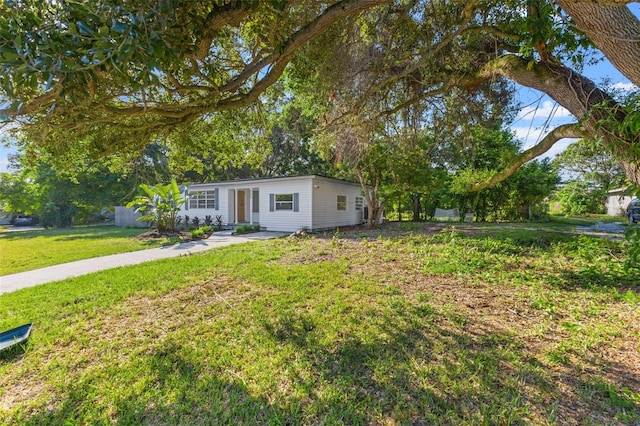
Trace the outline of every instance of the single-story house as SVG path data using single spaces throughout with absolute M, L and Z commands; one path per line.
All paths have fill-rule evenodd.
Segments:
M 626 209 L 632 199 L 632 195 L 624 195 L 625 188 L 619 188 L 608 191 L 606 204 L 607 206 L 607 214 L 611 216 L 626 216 Z
M 202 222 L 209 215 L 215 221 L 219 215 L 224 226 L 251 225 L 259 225 L 262 230 L 292 232 L 303 229 L 313 231 L 360 224 L 365 222 L 367 206 L 360 185 L 352 182 L 316 175 L 253 179 L 194 184 L 189 185 L 185 188 L 190 200 L 182 206 L 180 215 L 192 218 L 197 216 Z

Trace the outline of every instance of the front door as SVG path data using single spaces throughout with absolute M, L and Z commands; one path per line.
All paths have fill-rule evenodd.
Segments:
M 244 222 L 246 221 L 245 212 L 245 205 L 246 201 L 245 192 L 244 190 L 239 190 L 237 191 L 238 203 L 238 207 L 237 211 L 238 217 L 238 222 Z

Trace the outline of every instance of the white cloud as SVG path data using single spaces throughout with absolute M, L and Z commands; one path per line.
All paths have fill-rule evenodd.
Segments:
M 519 119 L 534 120 L 545 120 L 548 118 L 553 119 L 571 117 L 571 113 L 565 108 L 551 101 L 547 100 L 542 103 L 542 106 L 527 106 L 520 111 L 517 117 Z
M 523 149 L 527 149 L 536 144 L 542 137 L 543 132 L 541 128 L 529 127 L 513 127 L 512 129 L 515 133 L 517 138 L 523 142 Z
M 625 91 L 631 91 L 638 90 L 638 88 L 635 84 L 631 83 L 625 83 L 619 82 L 617 83 L 616 83 L 611 86 L 613 89 Z

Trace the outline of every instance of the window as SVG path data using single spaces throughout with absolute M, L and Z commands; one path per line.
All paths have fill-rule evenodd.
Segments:
M 363 197 L 356 197 L 355 200 L 355 210 L 359 210 L 358 211 L 363 209 Z
M 273 194 L 269 194 L 269 212 L 287 210 L 295 212 L 299 212 L 299 193 L 279 194 L 275 194 L 271 193 Z
M 207 190 L 209 191 L 194 192 L 190 192 L 189 208 L 194 209 L 215 209 L 215 190 Z
M 252 193 L 253 200 L 252 207 L 253 208 L 252 212 L 255 213 L 259 213 L 259 192 L 258 190 L 254 190 Z
M 347 196 L 342 195 L 338 195 L 337 198 L 337 210 L 342 211 L 346 211 L 347 209 Z
M 275 209 L 278 210 L 293 210 L 293 194 L 275 194 Z

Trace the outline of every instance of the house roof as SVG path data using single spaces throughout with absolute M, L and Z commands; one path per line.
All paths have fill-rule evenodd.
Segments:
M 186 185 L 190 188 L 196 187 L 194 188 L 216 185 L 234 185 L 251 183 L 274 182 L 282 182 L 305 179 L 316 179 L 335 182 L 352 185 L 360 187 L 360 184 L 350 181 L 313 174 L 313 175 L 282 176 L 274 177 L 243 179 L 223 181 L 202 183 L 190 184 Z
M 625 187 L 621 187 L 623 188 L 618 188 L 607 191 L 607 194 L 610 195 L 624 195 L 623 193 L 628 189 Z M 631 196 L 631 194 L 627 194 L 630 196 Z

